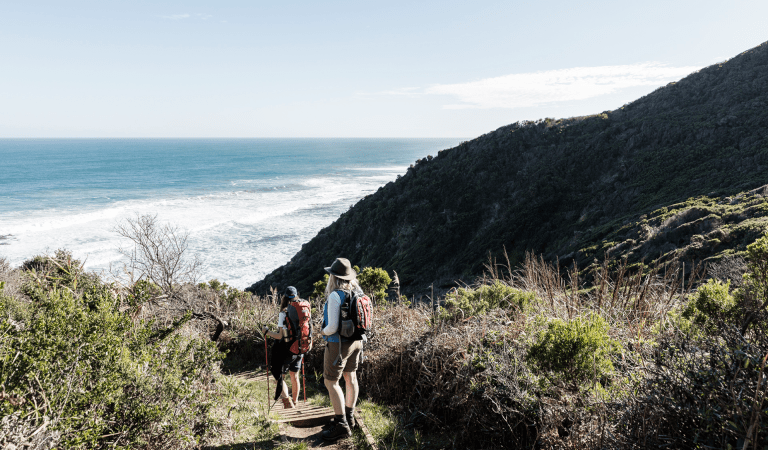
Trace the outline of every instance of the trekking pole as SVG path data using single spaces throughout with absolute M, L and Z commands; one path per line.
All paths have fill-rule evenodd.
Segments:
M 267 405 L 269 405 L 269 397 L 270 393 L 269 384 L 269 377 L 270 377 L 268 360 L 267 339 L 267 335 L 265 331 L 263 336 L 265 347 L 265 360 L 267 380 L 267 393 L 266 391 L 267 399 Z
M 303 359 L 302 360 L 302 373 L 303 387 L 304 403 L 306 403 L 306 384 L 305 373 L 304 369 L 305 365 Z

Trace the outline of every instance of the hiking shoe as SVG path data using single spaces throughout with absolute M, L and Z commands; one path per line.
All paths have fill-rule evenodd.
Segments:
M 340 421 L 335 422 L 333 427 L 328 430 L 322 432 L 322 439 L 326 441 L 337 441 L 337 440 L 350 437 L 352 434 L 351 430 L 346 422 Z
M 282 398 L 282 401 L 284 405 L 284 409 L 287 409 L 294 408 L 294 405 L 291 399 L 292 398 Z
M 354 410 L 350 410 L 348 408 L 345 412 L 346 420 L 349 427 L 351 429 L 355 428 L 357 424 L 356 421 L 354 414 Z

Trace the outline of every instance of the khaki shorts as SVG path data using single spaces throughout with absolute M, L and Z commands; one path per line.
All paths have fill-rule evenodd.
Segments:
M 341 365 L 335 365 L 333 363 L 339 355 L 339 343 L 328 342 L 325 348 L 324 355 L 324 370 L 323 375 L 326 380 L 332 381 L 336 381 L 340 379 L 343 372 L 354 372 L 358 369 L 359 360 L 362 350 L 362 341 L 358 340 L 357 341 L 345 342 L 341 343 Z

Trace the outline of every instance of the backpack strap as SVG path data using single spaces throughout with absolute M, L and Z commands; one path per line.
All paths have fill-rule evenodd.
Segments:
M 346 306 L 346 311 L 349 317 L 351 305 L 352 295 L 351 291 L 346 291 L 340 289 L 336 291 L 341 298 L 341 302 L 339 310 L 339 327 L 338 331 L 339 339 L 339 352 L 337 358 L 334 362 L 334 366 L 341 362 L 341 346 L 342 342 L 348 342 L 347 338 L 346 338 L 341 335 L 342 321 L 343 314 Z
M 285 324 L 288 332 L 284 342 L 291 342 L 297 338 L 298 314 L 294 302 L 290 302 L 286 308 L 285 317 Z

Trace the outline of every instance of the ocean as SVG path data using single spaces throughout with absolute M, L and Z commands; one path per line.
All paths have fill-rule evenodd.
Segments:
M 215 279 L 243 289 L 286 262 L 311 238 L 359 200 L 405 172 L 415 160 L 461 143 L 459 138 L 410 139 L 327 139 L 0 139 L 0 255 L 16 266 L 36 255 L 53 253 L 56 249 L 65 249 L 84 262 L 87 270 L 118 272 L 126 260 L 118 249 L 132 247 L 129 241 L 115 233 L 115 226 L 136 215 L 156 214 L 159 221 L 175 225 L 189 232 L 189 253 L 202 259 L 201 282 Z

